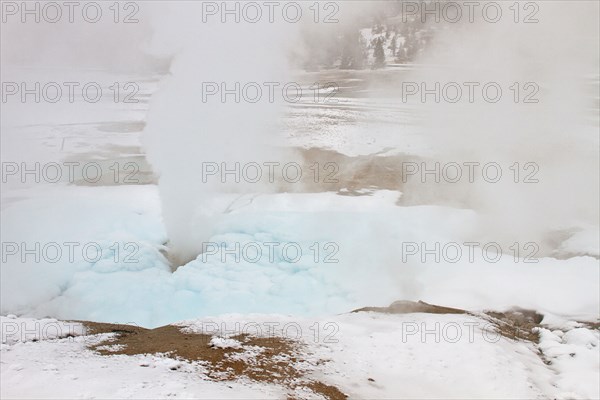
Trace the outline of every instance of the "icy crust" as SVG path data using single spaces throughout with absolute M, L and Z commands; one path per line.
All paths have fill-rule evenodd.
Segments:
M 222 197 L 223 209 L 230 208 L 217 225 L 210 240 L 214 248 L 173 272 L 164 254 L 167 239 L 161 222 L 156 187 L 149 185 L 105 188 L 68 187 L 13 204 L 2 212 L 2 237 L 4 243 L 24 243 L 31 248 L 35 244 L 77 242 L 72 263 L 65 248 L 60 263 L 28 255 L 23 263 L 20 255 L 4 255 L 1 271 L 2 312 L 26 316 L 128 323 L 154 327 L 180 320 L 232 312 L 291 313 L 298 315 L 324 315 L 344 312 L 367 305 L 386 305 L 398 299 L 418 300 L 472 310 L 505 309 L 517 306 L 594 321 L 599 314 L 600 275 L 596 258 L 583 256 L 566 259 L 542 258 L 534 264 L 516 262 L 511 254 L 504 255 L 495 263 L 486 262 L 478 252 L 472 263 L 465 257 L 456 263 L 436 262 L 431 258 L 423 264 L 416 256 L 404 262 L 400 243 L 463 243 L 478 219 L 473 211 L 436 206 L 398 207 L 394 204 L 401 194 L 390 191 L 378 191 L 369 196 L 340 196 L 333 193 L 261 195 L 237 202 L 235 207 L 229 207 L 238 196 Z M 262 246 L 266 241 L 279 245 L 272 254 L 265 246 L 257 259 L 252 251 L 239 259 L 225 252 L 249 244 Z M 92 242 L 101 249 L 102 258 L 94 262 L 87 261 L 81 251 L 83 244 Z M 301 248 L 301 256 L 296 259 L 293 251 L 285 258 L 280 251 L 288 243 Z

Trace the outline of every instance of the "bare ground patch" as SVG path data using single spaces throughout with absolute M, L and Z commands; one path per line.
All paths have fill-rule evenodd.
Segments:
M 296 149 L 302 170 L 308 172 L 301 181 L 302 185 L 291 184 L 284 182 L 280 182 L 280 191 L 294 191 L 313 192 L 334 191 L 341 195 L 349 195 L 353 196 L 368 195 L 370 191 L 379 190 L 394 190 L 401 191 L 403 187 L 402 162 L 414 162 L 420 158 L 404 154 L 388 155 L 378 153 L 369 155 L 349 156 L 335 151 L 318 148 L 310 148 L 308 149 Z
M 425 313 L 438 314 L 464 314 L 482 318 L 493 324 L 497 332 L 508 339 L 529 341 L 535 343 L 539 343 L 539 335 L 536 328 L 540 327 L 543 316 L 535 311 L 521 308 L 514 308 L 502 312 L 494 311 L 485 311 L 482 313 L 475 313 L 462 309 L 446 307 L 431 304 L 421 301 L 416 302 L 412 301 L 397 301 L 386 307 L 365 307 L 351 312 L 377 312 L 391 314 Z
M 102 355 L 130 355 L 163 353 L 175 358 L 191 361 L 199 361 L 208 366 L 207 378 L 217 381 L 231 381 L 244 377 L 254 381 L 280 385 L 289 389 L 291 399 L 295 389 L 307 389 L 328 399 L 336 400 L 348 397 L 336 387 L 308 378 L 303 370 L 297 367 L 298 363 L 307 362 L 302 356 L 302 344 L 281 337 L 256 337 L 248 335 L 239 335 L 230 337 L 241 344 L 236 347 L 222 347 L 211 344 L 212 335 L 183 332 L 179 326 L 169 325 L 153 329 L 148 329 L 135 326 L 88 322 L 84 322 L 90 333 L 117 333 L 113 340 L 92 345 L 90 348 Z M 107 344 L 112 347 L 106 349 Z

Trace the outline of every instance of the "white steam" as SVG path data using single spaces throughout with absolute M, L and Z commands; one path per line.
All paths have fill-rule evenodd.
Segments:
M 282 45 L 286 39 L 285 31 L 276 23 L 237 23 L 231 18 L 223 24 L 218 17 L 207 18 L 207 22 L 202 22 L 202 4 L 186 4 L 185 13 L 171 8 L 172 14 L 165 17 L 163 6 L 156 34 L 163 49 L 173 48 L 177 50 L 168 76 L 152 99 L 144 136 L 149 160 L 158 173 L 163 215 L 169 237 L 171 250 L 179 262 L 189 261 L 202 251 L 202 242 L 209 239 L 216 220 L 227 210 L 228 204 L 219 195 L 226 193 L 252 193 L 268 190 L 258 184 L 235 182 L 234 175 L 228 175 L 222 184 L 221 173 L 225 168 L 232 169 L 237 162 L 242 167 L 248 163 L 262 163 L 274 159 L 272 144 L 274 128 L 281 108 L 276 95 L 271 102 L 265 82 L 285 83 L 286 55 Z M 235 90 L 236 84 L 241 88 L 248 84 L 261 86 L 262 96 L 255 104 L 242 97 L 236 100 L 235 94 L 228 94 L 222 101 L 220 89 Z M 215 175 L 203 175 L 203 167 L 208 172 L 208 163 L 216 163 L 220 171 Z M 203 83 L 206 90 L 208 84 L 219 89 L 217 94 L 203 97 Z M 256 91 L 248 91 L 248 98 L 255 99 Z
M 478 236 L 503 243 L 535 241 L 543 247 L 552 232 L 567 230 L 598 222 L 598 153 L 597 121 L 590 121 L 596 113 L 591 81 L 598 72 L 598 36 L 588 34 L 598 31 L 598 2 L 539 2 L 538 23 L 515 23 L 508 3 L 503 6 L 504 18 L 499 22 L 455 25 L 437 35 L 435 44 L 428 49 L 419 62 L 436 68 L 418 70 L 407 80 L 426 83 L 432 89 L 437 81 L 442 85 L 455 81 L 464 89 L 461 101 L 453 103 L 443 100 L 436 104 L 431 94 L 423 105 L 426 110 L 425 133 L 434 146 L 437 160 L 460 163 L 466 162 L 499 163 L 504 175 L 498 183 L 488 183 L 481 179 L 481 171 L 474 183 L 468 183 L 463 175 L 461 183 L 429 186 L 415 180 L 405 191 L 428 192 L 439 201 L 449 200 L 465 204 L 482 212 L 486 216 Z M 499 83 L 503 91 L 501 100 L 495 104 L 482 99 L 482 86 L 489 82 Z M 465 82 L 478 82 L 473 103 L 468 102 Z M 535 163 L 540 169 L 532 176 L 540 183 L 523 183 L 524 179 L 534 172 L 535 166 L 524 167 L 527 162 Z M 524 103 L 525 96 L 534 93 L 534 86 L 524 87 L 529 81 L 540 86 L 531 99 L 537 99 L 538 103 Z M 519 86 L 519 103 L 515 102 L 512 87 L 516 81 Z M 509 168 L 519 162 L 519 183 L 514 182 L 515 172 Z

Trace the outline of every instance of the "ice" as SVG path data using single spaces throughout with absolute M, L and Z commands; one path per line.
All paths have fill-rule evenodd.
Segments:
M 345 312 L 368 305 L 386 305 L 398 299 L 418 300 L 475 310 L 508 308 L 517 305 L 550 313 L 592 318 L 598 314 L 599 273 L 596 259 L 589 257 L 576 257 L 563 260 L 544 258 L 533 264 L 515 262 L 510 252 L 491 265 L 478 252 L 473 263 L 464 258 L 458 263 L 437 262 L 432 258 L 423 263 L 418 256 L 404 260 L 398 244 L 404 241 L 433 243 L 437 241 L 464 243 L 478 221 L 472 211 L 435 206 L 398 207 L 394 205 L 398 192 L 380 191 L 371 196 L 338 196 L 333 193 L 261 195 L 230 213 L 221 221 L 204 254 L 173 272 L 164 256 L 166 237 L 160 218 L 156 190 L 151 186 L 132 186 L 100 191 L 96 188 L 79 187 L 17 203 L 2 211 L 2 234 L 4 242 L 28 243 L 96 242 L 107 255 L 95 262 L 89 262 L 77 251 L 73 262 L 34 262 L 34 257 L 7 256 L 2 266 L 2 312 L 29 316 L 131 323 L 151 327 L 190 318 L 227 313 L 291 313 L 301 315 L 320 315 Z M 249 243 L 260 247 L 260 256 L 254 260 L 256 252 L 239 259 L 224 252 Z M 285 256 L 280 250 L 290 242 L 301 249 L 303 257 Z M 136 244 L 135 262 L 126 262 L 126 243 Z M 272 255 L 264 243 L 278 243 Z M 37 221 L 33 232 L 26 221 Z M 325 243 L 335 243 L 335 248 L 323 249 Z M 122 251 L 115 259 L 115 242 Z M 315 242 L 321 252 L 315 261 Z M 324 263 L 327 255 L 336 262 Z

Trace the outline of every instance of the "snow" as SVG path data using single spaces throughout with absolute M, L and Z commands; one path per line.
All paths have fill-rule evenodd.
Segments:
M 336 94 L 329 103 L 317 104 L 311 99 L 306 99 L 292 106 L 284 128 L 288 145 L 307 148 L 315 147 L 333 150 L 348 156 L 366 155 L 384 152 L 389 155 L 401 153 L 405 154 L 420 155 L 431 154 L 432 149 L 418 129 L 419 109 L 410 103 L 403 103 L 397 99 L 371 97 L 367 98 L 350 98 Z
M 74 336 L 81 336 L 86 334 L 86 330 L 81 323 L 61 321 L 51 318 L 41 319 L 23 318 L 19 318 L 13 315 L 0 316 L 1 334 L 0 342 L 4 345 L 11 346 L 17 343 L 23 343 L 35 341 L 58 339 Z
M 591 399 L 600 397 L 600 386 L 598 371 L 600 367 L 600 332 L 596 329 L 581 328 L 569 329 L 565 334 L 561 331 L 551 331 L 540 327 L 540 339 L 539 348 L 547 359 L 551 362 L 550 367 L 558 374 L 552 381 L 553 385 L 557 387 L 559 391 L 558 398 L 587 398 Z
M 238 399 L 281 398 L 285 395 L 282 389 L 271 385 L 248 382 L 216 382 L 201 378 L 204 368 L 201 364 L 179 361 L 162 355 L 116 356 L 103 357 L 87 349 L 86 345 L 99 341 L 98 335 L 53 340 L 29 341 L 10 344 L 2 347 L 1 354 L 0 374 L 2 382 L 0 394 L 2 398 L 113 398 L 117 399 L 130 398 L 140 399 L 149 398 L 227 398 Z M 15 319 L 18 324 L 31 324 L 30 320 Z M 48 324 L 38 320 L 40 328 Z M 5 320 L 1 319 L 3 328 Z
M 216 254 L 207 253 L 173 271 L 165 255 L 167 239 L 156 185 L 79 186 L 62 182 L 53 185 L 13 182 L 2 187 L 2 246 L 58 243 L 67 258 L 66 242 L 79 244 L 72 260 L 56 262 L 3 252 L 0 272 L 1 356 L 2 398 L 166 398 L 282 398 L 287 394 L 278 386 L 242 381 L 224 383 L 204 380 L 205 366 L 157 355 L 101 357 L 84 347 L 107 336 L 86 336 L 81 324 L 67 320 L 90 320 L 153 327 L 175 322 L 194 331 L 219 335 L 210 342 L 218 348 L 237 348 L 241 343 L 229 336 L 255 330 L 303 341 L 310 356 L 305 369 L 327 384 L 336 385 L 352 398 L 599 398 L 599 332 L 576 321 L 597 321 L 600 311 L 600 279 L 597 225 L 585 227 L 557 246 L 557 252 L 532 264 L 514 259 L 510 251 L 491 264 L 477 251 L 473 261 L 446 262 L 414 257 L 403 263 L 401 243 L 457 243 L 464 254 L 482 217 L 471 210 L 440 206 L 397 207 L 401 192 L 374 189 L 364 196 L 341 196 L 333 192 L 214 196 L 216 209 L 231 209 L 217 223 L 210 241 L 219 246 Z M 378 99 L 340 98 L 338 104 L 322 106 L 297 105 L 288 120 L 287 145 L 329 148 L 350 156 L 381 152 L 426 155 L 430 149 L 416 129 L 411 106 Z M 39 124 L 22 126 L 29 119 L 18 111 L 3 129 L 3 160 L 26 162 L 26 154 L 41 162 L 139 156 L 139 133 L 105 132 L 106 124 L 142 121 L 146 103 L 133 107 L 90 108 L 80 113 L 69 107 L 70 122 L 56 119 L 60 112 L 37 115 Z M 363 306 L 385 306 L 398 299 L 417 300 L 475 311 L 507 309 L 516 305 L 544 313 L 539 346 L 505 339 L 491 341 L 485 321 L 472 316 L 438 315 L 383 315 L 371 313 L 343 314 Z M 273 260 L 265 249 L 255 262 L 223 256 L 223 249 L 269 242 L 300 245 L 303 256 L 293 263 L 277 251 Z M 434 339 L 438 328 L 460 328 L 460 340 Z M 91 262 L 80 250 L 85 243 L 99 246 L 102 257 Z M 336 244 L 335 262 L 325 264 L 326 243 Z M 261 349 L 248 349 L 235 357 L 254 358 Z M 128 262 L 128 244 L 134 244 L 136 262 Z M 150 81 L 142 93 L 151 93 L 156 82 Z M 317 242 L 320 252 L 315 262 L 312 246 Z M 330 360 L 316 369 L 316 359 Z M 119 350 L 108 343 L 105 350 Z
M 316 318 L 300 318 L 295 316 L 254 314 L 231 314 L 179 322 L 189 332 L 217 334 L 215 327 L 234 335 L 258 327 L 265 328 L 259 336 L 277 336 L 297 341 L 305 347 L 300 351 L 306 362 L 297 366 L 312 378 L 337 387 L 352 398 L 598 398 L 598 331 L 580 327 L 565 330 L 562 338 L 545 328 L 540 328 L 541 338 L 539 346 L 544 358 L 553 361 L 549 366 L 545 364 L 535 345 L 502 337 L 494 332 L 488 321 L 470 315 L 416 314 L 392 315 L 364 312 Z M 193 398 L 282 398 L 286 394 L 280 387 L 247 381 L 217 382 L 206 380 L 206 365 L 170 358 L 166 355 L 102 356 L 84 348 L 86 344 L 94 344 L 109 336 L 105 334 L 54 339 L 49 337 L 36 342 L 28 341 L 11 342 L 2 346 L 0 370 L 2 398 L 91 398 L 163 398 L 168 397 Z M 238 348 L 240 341 L 215 335 L 209 344 L 223 348 Z M 13 318 L 16 323 L 23 326 L 38 323 L 41 328 L 57 321 Z M 236 356 L 245 359 L 256 357 L 261 351 L 251 348 Z
M 557 252 L 561 254 L 573 255 L 574 254 L 580 255 L 581 254 L 589 255 L 598 258 L 600 257 L 600 249 L 598 245 L 600 242 L 600 231 L 593 226 L 589 226 L 578 232 L 563 242 Z
M 213 347 L 225 349 L 228 348 L 239 348 L 241 347 L 241 343 L 237 340 L 229 338 L 215 337 L 214 337 L 210 340 L 209 345 Z

